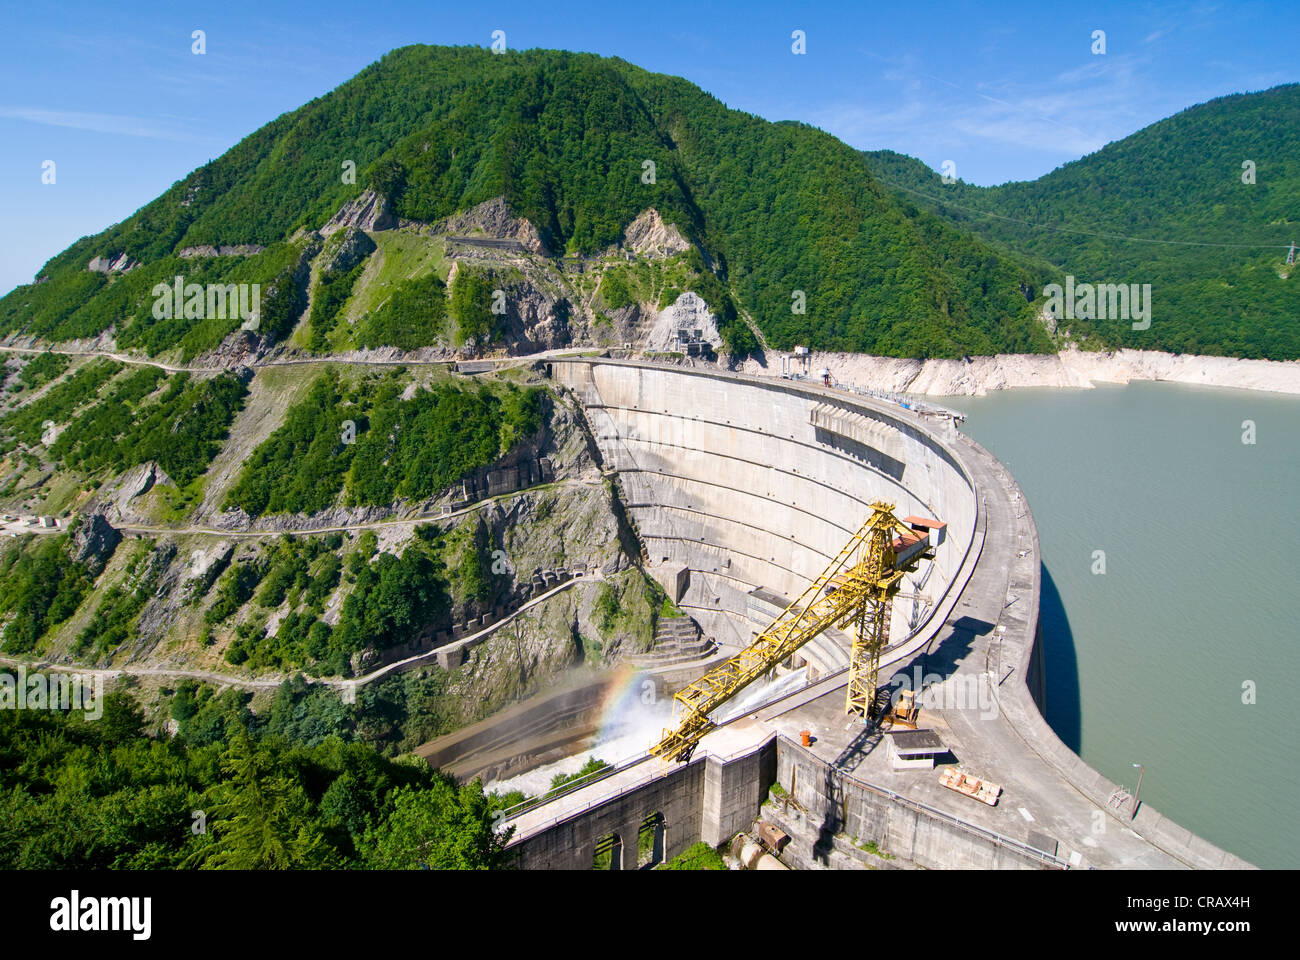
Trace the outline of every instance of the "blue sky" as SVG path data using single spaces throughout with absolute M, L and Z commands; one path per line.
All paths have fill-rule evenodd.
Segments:
M 1295 81 L 1300 21 L 1296 3 L 1126 3 L 1089 5 L 920 3 L 674 3 L 356 2 L 180 4 L 101 3 L 10 5 L 0 46 L 0 217 L 0 293 L 30 280 L 44 262 L 79 237 L 122 220 L 176 181 L 276 116 L 327 92 L 394 47 L 415 43 L 489 45 L 493 30 L 503 30 L 510 48 L 548 47 L 617 55 L 651 70 L 684 76 L 730 105 L 767 118 L 809 121 L 861 149 L 891 148 L 917 157 L 936 169 L 951 159 L 960 178 L 982 184 L 1034 178 L 1176 111 L 1213 97 Z M 206 55 L 190 52 L 195 29 L 206 31 Z M 1092 54 L 1093 30 L 1105 30 L 1106 54 Z M 792 54 L 792 32 L 805 31 L 806 54 Z M 56 183 L 42 184 L 42 163 L 55 160 Z

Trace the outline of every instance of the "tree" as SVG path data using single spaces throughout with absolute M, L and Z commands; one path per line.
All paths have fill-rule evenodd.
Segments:
M 504 848 L 511 833 L 494 834 L 490 805 L 478 779 L 457 789 L 452 778 L 436 773 L 429 788 L 400 787 L 391 794 L 391 810 L 378 826 L 367 829 L 359 845 L 359 851 L 366 865 L 373 869 L 492 869 L 507 866 L 508 858 Z
M 484 271 L 462 266 L 457 272 L 451 287 L 450 314 L 456 325 L 454 337 L 456 345 L 462 346 L 472 339 L 480 348 L 494 338 L 495 332 L 491 309 L 492 287 L 490 275 Z
M 305 789 L 280 766 L 278 752 L 254 745 L 242 730 L 236 737 L 222 765 L 223 781 L 205 794 L 211 842 L 200 845 L 190 858 L 190 864 L 206 869 L 318 869 L 339 865 L 334 851 L 328 846 Z

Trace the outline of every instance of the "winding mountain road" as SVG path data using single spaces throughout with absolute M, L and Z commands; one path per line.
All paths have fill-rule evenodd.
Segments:
M 200 680 L 216 684 L 251 689 L 267 689 L 277 687 L 300 671 L 251 677 L 206 670 L 126 665 L 114 668 L 94 668 L 68 664 L 58 664 L 46 661 L 31 662 L 7 656 L 0 656 L 0 663 L 35 670 L 46 670 L 112 679 L 122 676 L 145 676 Z M 303 677 L 308 684 L 319 684 L 340 690 L 348 703 L 355 695 L 355 690 L 390 674 L 406 670 L 443 652 L 474 646 L 527 611 L 545 602 L 579 583 L 604 580 L 603 574 L 597 573 L 572 578 L 521 605 L 498 621 L 475 633 L 452 642 L 386 665 L 359 677 L 348 679 Z
M 603 482 L 599 476 L 568 478 L 478 500 L 450 510 L 422 512 L 412 516 L 300 529 L 266 529 L 230 530 L 204 526 L 140 524 L 126 523 L 117 526 L 124 533 L 148 536 L 173 535 L 203 535 L 234 539 L 264 539 L 286 535 L 315 535 L 372 529 L 449 519 L 475 512 L 485 504 L 517 496 L 524 491 L 562 486 L 598 486 Z M 127 665 L 114 668 L 97 668 L 47 662 L 32 662 L 0 655 L 0 664 L 115 679 L 124 675 L 191 679 L 250 689 L 276 688 L 293 674 L 270 674 L 262 676 L 243 676 L 208 670 Z M 450 643 L 386 665 L 355 679 L 307 678 L 307 682 L 339 689 L 347 702 L 354 697 L 356 688 L 429 660 L 441 652 L 473 646 L 525 612 L 586 580 L 603 580 L 603 573 L 571 578 L 531 600 L 480 631 Z M 98 357 L 129 365 L 152 366 L 170 373 L 214 373 L 226 368 L 219 367 L 169 364 L 162 361 L 106 350 L 0 345 L 0 353 L 38 354 L 47 352 L 74 357 Z M 455 360 L 407 359 L 387 360 L 326 356 L 302 358 L 262 359 L 246 365 L 252 368 L 320 364 L 387 366 L 453 366 Z M 541 357 L 581 352 L 569 349 L 498 359 L 498 366 L 514 366 L 534 362 Z M 68 524 L 65 518 L 57 528 L 31 527 L 12 532 L 17 535 L 29 533 L 64 533 Z

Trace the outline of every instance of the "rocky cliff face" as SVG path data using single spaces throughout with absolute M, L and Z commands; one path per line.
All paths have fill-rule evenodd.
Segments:
M 702 339 L 708 342 L 715 352 L 721 349 L 723 342 L 718 330 L 716 317 L 712 314 L 704 300 L 694 293 L 689 291 L 680 295 L 674 303 L 658 313 L 645 342 L 645 350 L 664 352 L 680 350 L 677 340 L 679 330 L 689 330 L 692 337 L 698 330 Z
M 294 241 L 304 243 L 302 257 L 293 276 L 262 289 L 263 314 L 285 282 L 295 285 L 303 307 L 296 315 L 296 324 L 303 323 L 308 307 L 307 288 L 313 265 L 318 273 L 345 272 L 376 251 L 375 231 L 399 231 L 428 239 L 450 263 L 449 286 L 463 264 L 489 270 L 505 295 L 505 313 L 499 321 L 499 338 L 486 350 L 522 355 L 571 347 L 605 347 L 670 351 L 677 325 L 702 330 L 716 349 L 721 343 L 715 320 L 694 296 L 670 305 L 666 314 L 650 302 L 632 304 L 611 312 L 600 307 L 594 296 L 604 270 L 631 262 L 662 261 L 691 249 L 690 242 L 651 207 L 627 226 L 622 242 L 596 257 L 555 259 L 532 224 L 515 213 L 501 196 L 432 225 L 397 220 L 382 196 L 368 190 L 342 207 L 319 231 L 301 230 Z M 195 366 L 215 369 L 302 358 L 302 348 L 284 332 L 240 328 L 214 349 L 189 361 Z M 338 354 L 336 359 L 358 362 L 439 360 L 483 353 L 482 344 L 468 345 L 464 352 L 442 341 L 412 350 L 381 346 Z M 181 251 L 183 256 L 252 255 L 262 248 L 248 246 L 195 246 Z M 361 286 L 373 280 L 368 269 Z M 651 330 L 656 330 L 652 343 L 646 340 Z
M 216 349 L 194 358 L 193 365 L 217 370 L 235 367 L 252 367 L 261 361 L 269 352 L 269 346 L 263 337 L 253 330 L 241 328 L 231 332 Z
M 109 523 L 103 515 L 98 513 L 92 513 L 85 517 L 71 536 L 73 559 L 86 565 L 93 576 L 98 576 L 122 539 L 121 533 Z
M 178 256 L 185 259 L 224 256 L 251 256 L 265 251 L 265 246 L 258 244 L 240 244 L 238 245 L 205 245 L 186 247 L 179 251 Z
M 516 241 L 532 254 L 545 257 L 550 255 L 544 245 L 536 228 L 527 220 L 517 216 L 513 213 L 504 197 L 498 197 L 432 225 L 430 232 L 452 236 L 465 235 L 481 235 L 491 239 Z
M 96 504 L 91 508 L 106 514 L 118 523 L 144 523 L 149 521 L 138 500 L 158 485 L 172 483 L 171 478 L 155 461 L 149 461 L 128 470 L 116 480 L 104 485 L 98 492 Z
M 107 274 L 119 272 L 126 272 L 138 266 L 138 262 L 134 260 L 124 253 L 106 257 L 95 257 L 87 264 L 87 270 Z
M 328 236 L 341 229 L 353 228 L 365 231 L 385 230 L 397 226 L 397 218 L 389 211 L 387 200 L 372 190 L 367 190 L 354 200 L 347 203 L 324 225 L 317 231 L 323 236 Z
M 650 208 L 641 214 L 626 228 L 624 236 L 624 246 L 638 256 L 658 258 L 664 258 L 687 251 L 692 245 L 675 226 L 666 224 L 656 209 Z
M 322 272 L 347 272 L 376 249 L 376 244 L 362 229 L 350 225 L 343 228 L 343 235 L 337 246 L 327 245 L 321 257 L 319 267 Z
M 525 354 L 566 347 L 574 344 L 574 329 L 570 322 L 575 319 L 572 304 L 568 299 L 538 284 L 524 280 L 505 283 L 503 289 L 506 295 L 505 339 L 512 353 Z
M 1131 350 L 1096 352 L 1070 348 L 1051 355 L 1002 355 L 954 359 L 912 360 L 843 353 L 812 353 L 808 362 L 813 371 L 826 367 L 836 381 L 891 391 L 940 396 L 982 396 L 990 391 L 1021 387 L 1091 388 L 1095 383 L 1127 383 L 1134 380 L 1155 380 L 1300 394 L 1300 361 L 1276 361 L 1172 354 Z M 765 364 L 754 357 L 744 363 L 743 372 L 771 376 L 781 368 L 770 356 Z

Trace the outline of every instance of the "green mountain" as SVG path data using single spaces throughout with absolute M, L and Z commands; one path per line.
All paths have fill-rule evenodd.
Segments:
M 113 332 L 119 347 L 190 356 L 212 349 L 239 327 L 239 319 L 154 317 L 152 289 L 180 274 L 197 283 L 261 283 L 264 289 L 259 336 L 271 343 L 290 337 L 319 281 L 331 311 L 370 280 L 351 261 L 332 278 L 313 231 L 371 188 L 400 225 L 430 224 L 499 197 L 534 227 L 547 256 L 599 253 L 618 243 L 636 217 L 652 207 L 694 244 L 685 264 L 689 286 L 710 303 L 728 347 L 743 352 L 754 345 L 746 313 L 774 347 L 809 346 L 904 356 L 949 356 L 1053 349 L 1031 299 L 1051 275 L 895 195 L 873 178 L 867 156 L 801 123 L 771 123 L 731 109 L 684 80 L 646 72 L 618 59 L 545 50 L 495 55 L 481 49 L 414 46 L 394 51 L 333 91 L 261 128 L 121 223 L 77 242 L 47 263 L 37 281 L 0 299 L 0 334 L 24 333 L 55 341 Z M 420 340 L 403 317 L 371 315 L 351 345 L 413 347 Z M 256 254 L 195 255 L 192 248 L 264 245 Z M 96 257 L 135 265 L 127 272 L 86 269 Z M 333 344 L 323 321 L 310 339 L 317 350 Z
M 867 154 L 872 171 L 904 198 L 942 216 L 948 223 L 976 233 L 1007 254 L 1024 257 L 1084 282 L 1152 284 L 1151 328 L 1135 332 L 1125 321 L 1070 321 L 1073 336 L 1096 334 L 1109 343 L 1182 352 L 1288 359 L 1300 358 L 1300 304 L 1285 259 L 1290 242 L 1300 240 L 1300 83 L 1256 93 L 1228 96 L 1190 108 L 1035 180 L 984 188 L 960 182 L 950 184 L 915 159 L 886 151 Z
M 238 316 L 155 316 L 153 289 L 180 276 L 199 284 L 257 283 L 264 287 L 258 347 L 284 342 L 318 353 L 358 348 L 493 345 L 523 352 L 543 346 L 619 343 L 634 336 L 614 321 L 629 300 L 662 309 L 660 292 L 694 290 L 710 305 L 728 348 L 742 353 L 756 346 L 749 320 L 770 344 L 921 357 L 1053 350 L 1054 339 L 1036 318 L 1048 283 L 1151 284 L 1152 323 L 1138 331 L 1124 318 L 1063 320 L 1060 332 L 1082 344 L 1286 359 L 1300 357 L 1300 338 L 1285 258 L 1300 204 L 1300 85 L 1229 97 L 1186 110 L 1032 182 L 988 188 L 943 181 L 918 161 L 891 152 L 862 153 L 805 124 L 768 122 L 731 109 L 684 80 L 647 72 L 619 60 L 549 50 L 495 55 L 480 49 L 413 46 L 394 51 L 335 90 L 263 127 L 120 224 L 79 241 L 45 265 L 37 282 L 0 298 L 0 335 L 24 333 L 55 342 L 111 332 L 119 348 L 188 359 L 218 348 L 239 330 Z M 431 243 L 429 226 L 498 199 L 532 227 L 535 276 L 463 270 L 457 292 L 449 274 L 454 251 Z M 634 220 L 652 207 L 693 246 L 666 268 L 672 278 L 633 279 L 611 256 Z M 494 324 L 485 298 L 504 286 L 516 301 L 544 292 L 549 315 L 577 322 L 568 339 L 537 341 Z M 351 235 L 322 242 L 317 232 L 349 204 L 378 208 L 357 251 Z M 566 280 L 559 266 L 564 254 L 594 257 L 591 285 Z M 1243 162 L 1253 163 L 1254 183 L 1243 183 Z

